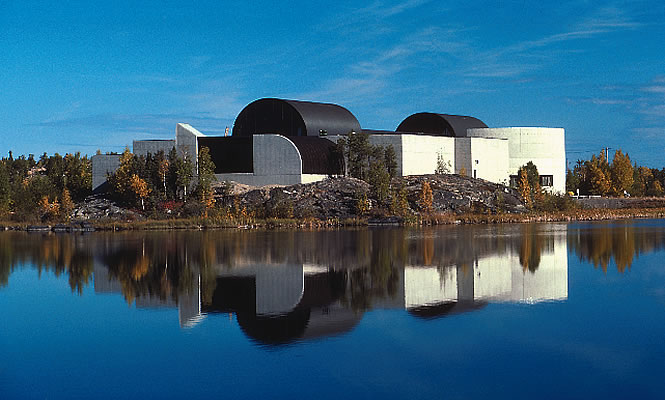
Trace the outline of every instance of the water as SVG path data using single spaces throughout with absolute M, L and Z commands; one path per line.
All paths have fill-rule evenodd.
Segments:
M 0 231 L 0 399 L 63 398 L 289 398 L 553 398 L 612 397 L 663 398 L 665 387 L 665 220 L 644 220 L 611 223 L 514 225 L 410 229 L 372 229 L 317 232 L 166 232 L 72 235 L 38 235 Z

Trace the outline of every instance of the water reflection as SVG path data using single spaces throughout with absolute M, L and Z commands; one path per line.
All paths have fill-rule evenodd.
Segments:
M 565 300 L 568 296 L 568 251 L 604 270 L 614 261 L 619 272 L 624 271 L 640 253 L 661 249 L 665 243 L 665 230 L 657 225 L 618 224 L 568 225 L 555 224 L 415 229 L 390 229 L 311 232 L 171 232 L 75 235 L 32 235 L 14 232 L 0 233 L 0 285 L 7 285 L 15 268 L 34 268 L 39 272 L 50 271 L 57 275 L 67 274 L 72 291 L 79 294 L 94 281 L 94 294 L 121 294 L 128 304 L 141 308 L 172 307 L 178 309 L 181 327 L 190 327 L 202 322 L 205 316 L 223 313 L 234 315 L 243 332 L 255 342 L 272 345 L 335 335 L 350 331 L 371 309 L 405 309 L 414 317 L 430 319 L 481 309 L 489 303 L 504 302 L 532 303 Z

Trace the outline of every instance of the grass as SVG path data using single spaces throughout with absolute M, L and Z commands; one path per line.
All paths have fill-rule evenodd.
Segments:
M 362 227 L 368 225 L 368 218 L 362 217 L 322 220 L 310 217 L 301 219 L 291 218 L 276 218 L 256 219 L 252 218 L 238 219 L 232 218 L 228 219 L 195 217 L 189 218 L 155 220 L 125 221 L 102 220 L 90 221 L 97 230 L 113 231 L 128 230 L 200 230 L 223 229 L 320 229 L 340 227 Z M 517 223 L 585 221 L 643 218 L 665 218 L 665 208 L 627 208 L 625 209 L 580 209 L 564 211 L 544 212 L 533 212 L 521 214 L 509 214 L 505 213 L 493 214 L 467 213 L 463 214 L 445 213 L 431 213 L 419 215 L 404 219 L 406 226 L 432 225 Z M 26 222 L 4 221 L 0 220 L 0 229 L 7 228 L 18 230 L 24 230 L 31 224 Z

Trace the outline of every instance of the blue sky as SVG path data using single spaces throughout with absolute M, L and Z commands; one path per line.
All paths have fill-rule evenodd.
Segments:
M 42 2 L 0 0 L 0 153 L 15 153 L 120 151 L 135 138 L 172 138 L 176 122 L 187 122 L 207 134 L 221 134 L 246 104 L 264 96 L 339 103 L 354 113 L 364 128 L 394 130 L 402 119 L 415 112 L 427 111 L 475 116 L 490 126 L 545 126 L 565 128 L 569 162 L 598 153 L 602 147 L 621 148 L 640 164 L 661 168 L 665 166 L 665 4 L 661 1 L 569 1 L 555 2 L 501 1 L 359 1 L 313 2 L 182 1 Z

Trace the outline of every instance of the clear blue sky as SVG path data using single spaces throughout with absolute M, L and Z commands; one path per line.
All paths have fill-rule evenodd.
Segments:
M 548 2 L 512 1 L 336 1 L 329 4 L 313 1 L 270 2 L 226 1 L 193 2 L 121 1 L 43 2 L 0 0 L 0 153 L 15 153 L 120 151 L 135 138 L 172 138 L 176 122 L 187 122 L 207 134 L 220 134 L 246 104 L 263 96 L 338 103 L 348 108 L 366 129 L 393 129 L 410 113 L 426 111 L 477 116 L 489 126 L 545 126 L 566 128 L 567 153 L 571 163 L 607 147 L 625 149 L 636 162 L 658 168 L 665 166 L 665 5 L 662 1 L 574 1 Z

